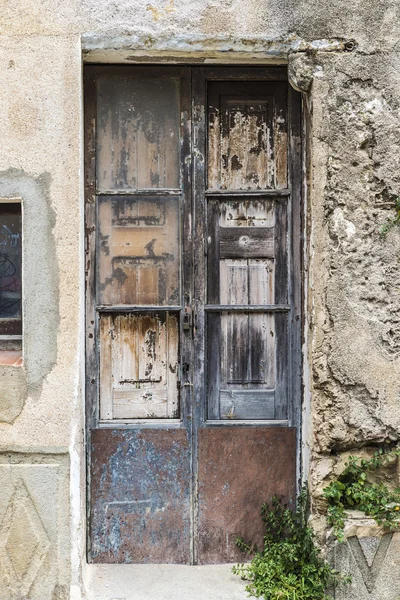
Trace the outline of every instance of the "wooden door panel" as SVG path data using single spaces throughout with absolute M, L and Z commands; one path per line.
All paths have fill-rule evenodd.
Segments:
M 100 420 L 125 419 L 140 419 L 179 418 L 179 392 L 178 381 L 179 359 L 179 343 L 178 320 L 176 315 L 165 313 L 135 314 L 118 315 L 103 314 L 100 319 L 100 372 L 101 376 L 100 397 Z
M 97 114 L 98 129 L 96 149 L 97 161 L 97 187 L 102 190 L 117 190 L 163 188 L 178 188 L 180 168 L 179 161 L 179 131 L 180 121 L 179 98 L 179 78 L 169 78 L 167 72 L 162 76 L 154 76 L 149 68 L 147 74 L 144 70 L 134 78 L 130 77 L 128 71 L 126 77 L 99 77 L 97 84 L 98 93 Z
M 286 236 L 281 234 L 286 232 L 287 211 L 284 200 L 259 197 L 253 199 L 247 191 L 241 199 L 220 200 L 211 196 L 207 203 L 208 221 L 208 287 L 209 301 L 218 311 L 218 304 L 225 307 L 218 316 L 208 316 L 207 331 L 209 335 L 208 354 L 208 415 L 210 419 L 267 420 L 282 419 L 283 409 L 288 400 L 284 386 L 276 377 L 287 377 L 286 358 L 281 349 L 281 344 L 287 351 L 287 344 L 281 338 L 287 334 L 287 327 L 276 335 L 276 314 L 267 311 L 276 305 L 275 285 L 277 281 L 281 301 L 287 298 L 288 275 L 286 257 L 288 252 Z M 259 306 L 259 312 L 245 311 L 247 307 Z M 227 311 L 226 306 L 238 307 L 240 311 Z M 214 327 L 218 333 L 210 333 Z M 279 405 L 279 410 L 275 411 L 275 404 Z M 278 359 L 282 364 L 277 367 Z
M 226 427 L 208 428 L 199 430 L 199 467 L 198 532 L 199 544 L 198 557 L 200 565 L 227 562 L 243 562 L 245 557 L 234 544 L 238 536 L 262 546 L 262 524 L 259 516 L 262 504 L 276 495 L 292 506 L 294 504 L 296 491 L 296 430 L 292 428 L 274 428 L 268 427 L 244 428 Z
M 242 190 L 279 189 L 287 187 L 287 118 L 286 83 L 253 82 L 213 82 L 208 85 L 209 105 L 208 154 L 208 186 L 212 189 Z
M 240 202 L 233 201 L 223 202 L 211 197 L 207 204 L 208 225 L 207 238 L 207 285 L 208 303 L 213 304 L 284 304 L 287 300 L 288 277 L 287 266 L 287 208 L 284 202 L 264 198 L 252 200 L 248 198 Z M 247 285 L 247 296 L 242 287 Z M 275 291 L 276 285 L 279 293 L 277 297 Z M 240 302 L 238 295 L 242 295 Z
M 91 433 L 91 534 L 91 559 L 97 563 L 172 563 L 185 564 L 190 561 L 190 461 L 188 436 L 186 430 L 151 429 L 133 430 L 99 429 Z
M 173 305 L 178 303 L 180 299 L 180 209 L 178 197 L 145 197 L 103 196 L 98 199 L 97 224 L 99 233 L 98 238 L 97 302 L 102 305 Z

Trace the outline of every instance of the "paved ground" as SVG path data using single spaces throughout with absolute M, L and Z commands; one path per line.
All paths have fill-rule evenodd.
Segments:
M 244 590 L 244 582 L 232 574 L 230 565 L 194 566 L 166 565 L 87 565 L 86 576 L 87 600 L 212 600 L 244 600 L 248 597 Z

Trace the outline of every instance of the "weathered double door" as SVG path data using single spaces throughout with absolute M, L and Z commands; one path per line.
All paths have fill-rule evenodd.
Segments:
M 274 493 L 293 501 L 296 487 L 296 453 L 300 400 L 300 124 L 298 95 L 288 87 L 285 68 L 119 67 L 89 67 L 86 72 L 86 129 L 87 405 L 89 560 L 96 562 L 212 563 L 237 561 L 236 536 L 260 539 L 259 509 Z

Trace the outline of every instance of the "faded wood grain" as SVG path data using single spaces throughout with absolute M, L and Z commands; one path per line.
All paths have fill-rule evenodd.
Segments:
M 180 252 L 179 199 L 171 197 L 138 198 L 112 197 L 103 197 L 98 199 L 98 269 L 97 290 L 99 304 L 157 305 L 176 304 L 180 298 Z
M 177 318 L 172 315 L 131 315 L 109 315 L 101 317 L 102 329 L 100 356 L 101 388 L 100 393 L 100 415 L 102 419 L 159 418 L 176 418 L 178 414 L 178 361 L 179 347 L 178 324 Z
M 180 120 L 179 83 L 177 79 L 150 77 L 144 73 L 140 78 L 133 79 L 117 77 L 111 78 L 98 78 L 98 85 L 97 171 L 97 189 L 153 188 L 179 187 L 179 126 Z
M 158 390 L 154 389 L 146 390 L 126 390 L 114 389 L 113 395 L 114 419 L 135 419 L 164 418 L 168 418 L 168 407 L 167 390 Z
M 251 227 L 234 227 L 230 228 L 220 228 L 220 254 L 221 258 L 264 257 L 273 258 L 275 250 L 274 245 L 274 228 Z
M 278 189 L 283 189 L 287 187 L 288 183 L 288 157 L 289 153 L 288 136 L 288 121 L 287 98 L 287 90 L 286 86 L 277 86 L 275 93 L 274 113 L 273 124 L 275 168 L 275 183 L 274 187 Z
M 251 197 L 241 199 L 219 202 L 219 226 L 224 227 L 268 227 L 270 228 L 275 226 L 275 202 L 270 200 L 266 200 L 262 198 L 257 199 Z
M 238 82 L 214 82 L 209 85 L 208 152 L 208 187 L 214 189 L 251 190 L 270 189 L 274 188 L 281 189 L 287 187 L 287 166 L 288 162 L 286 85 L 277 83 L 273 85 L 266 82 L 249 82 L 245 83 Z
M 273 124 L 272 113 L 273 99 L 271 95 L 267 93 L 262 97 L 263 84 L 251 84 L 246 86 L 236 83 L 211 84 L 210 95 L 209 118 L 209 155 L 211 159 L 208 164 L 208 179 L 209 187 L 227 189 L 251 189 L 272 188 L 274 182 L 273 141 L 272 130 Z
M 220 394 L 221 414 L 221 418 L 232 420 L 236 419 L 245 420 L 249 419 L 260 420 L 275 419 L 275 394 L 274 390 L 221 390 Z
M 113 419 L 113 382 L 112 339 L 114 334 L 113 329 L 113 318 L 109 315 L 105 315 L 100 318 L 100 329 L 99 333 L 100 341 L 99 358 L 101 367 L 100 370 L 100 415 L 102 419 Z

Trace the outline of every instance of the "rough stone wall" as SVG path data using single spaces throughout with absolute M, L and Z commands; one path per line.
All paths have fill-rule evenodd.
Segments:
M 5 599 L 59 600 L 83 598 L 82 572 L 84 539 L 83 374 L 82 97 L 82 51 L 86 60 L 128 61 L 198 60 L 283 61 L 292 60 L 292 81 L 305 91 L 308 161 L 306 264 L 307 312 L 305 399 L 311 421 L 305 428 L 305 454 L 308 458 L 315 516 L 322 512 L 321 491 L 347 451 L 400 437 L 400 415 L 398 367 L 400 344 L 399 295 L 399 230 L 394 228 L 382 239 L 378 230 L 393 211 L 391 205 L 399 193 L 400 101 L 400 6 L 397 0 L 311 0 L 154 0 L 147 3 L 140 0 L 1 0 L 0 5 L 0 195 L 22 196 L 24 205 L 24 367 L 0 367 L 0 467 L 5 474 L 0 493 L 0 596 Z M 40 497 L 44 489 L 52 489 L 56 511 L 48 511 Z M 20 561 L 11 569 L 7 561 L 11 544 L 21 547 Z M 31 528 L 19 527 L 27 513 Z M 46 539 L 39 522 L 46 524 Z M 58 557 L 55 565 L 48 557 Z
M 394 213 L 393 204 L 399 193 L 399 156 L 397 151 L 400 141 L 399 102 L 399 73 L 395 76 L 379 55 L 363 56 L 356 53 L 349 55 L 319 55 L 316 60 L 316 73 L 311 94 L 313 107 L 312 128 L 312 186 L 309 219 L 311 230 L 311 297 L 313 305 L 310 311 L 313 336 L 309 356 L 312 372 L 313 451 L 315 455 L 313 473 L 316 486 L 328 473 L 342 451 L 398 439 L 400 427 L 399 396 L 399 288 L 400 276 L 398 266 L 400 238 L 398 229 L 393 228 L 383 237 L 381 228 Z

